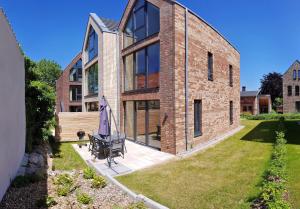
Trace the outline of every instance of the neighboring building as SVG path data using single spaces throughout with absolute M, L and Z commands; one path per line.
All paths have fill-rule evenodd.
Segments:
M 66 68 L 56 83 L 56 113 L 63 112 L 81 112 L 82 110 L 82 64 L 81 53 L 79 53 Z
M 241 105 L 240 110 L 241 108 L 241 113 L 249 113 L 253 115 L 261 114 L 266 113 L 270 113 L 272 110 L 272 105 L 271 96 L 269 95 L 264 95 L 260 94 L 260 91 L 246 91 L 246 87 L 244 87 L 242 88 L 241 97 Z
M 300 63 L 297 59 L 290 67 L 287 71 L 283 76 L 283 112 L 285 113 L 289 113 L 300 112 L 300 92 L 299 88 L 300 84 Z
M 0 99 L 0 144 L 0 202 L 11 182 L 14 178 L 21 164 L 25 149 L 25 135 L 26 131 L 25 108 L 25 81 L 24 58 L 11 27 L 2 9 L 0 7 Z
M 83 98 L 82 102 L 83 112 L 87 112 L 98 111 L 99 107 L 99 101 L 103 95 L 105 96 L 113 112 L 115 118 L 119 119 L 118 102 L 119 95 L 118 92 L 119 85 L 118 74 L 118 62 L 119 52 L 118 43 L 119 45 L 118 36 L 118 23 L 112 20 L 98 17 L 95 13 L 90 13 L 82 51 L 83 69 Z
M 128 4 L 121 20 L 119 28 L 120 34 L 120 56 L 121 94 L 120 110 L 121 114 L 121 126 L 129 139 L 142 144 L 159 149 L 164 152 L 175 154 L 187 151 L 200 144 L 213 139 L 239 127 L 240 107 L 240 56 L 238 51 L 215 29 L 201 18 L 184 6 L 174 1 L 156 0 L 129 0 Z

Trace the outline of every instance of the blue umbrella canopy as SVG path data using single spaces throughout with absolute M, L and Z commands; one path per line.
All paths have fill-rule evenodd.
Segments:
M 98 131 L 99 135 L 105 136 L 103 137 L 109 136 L 110 132 L 109 134 L 109 125 L 108 114 L 106 109 L 107 105 L 107 103 L 104 97 L 100 100 L 100 120 L 99 129 Z

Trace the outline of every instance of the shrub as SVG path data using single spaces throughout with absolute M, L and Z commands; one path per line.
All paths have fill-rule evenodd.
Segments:
M 36 202 L 36 206 L 39 208 L 47 208 L 51 207 L 55 205 L 57 205 L 57 203 L 53 197 L 49 196 L 45 198 L 43 198 L 41 199 Z
M 85 204 L 86 205 L 91 203 L 92 201 L 92 199 L 88 194 L 84 193 L 78 193 L 76 197 L 77 197 L 77 201 L 82 204 Z
M 90 187 L 95 188 L 104 188 L 107 184 L 105 180 L 102 176 L 94 176 L 93 180 L 92 181 L 92 186 Z
M 71 185 L 61 185 L 57 187 L 57 195 L 60 196 L 67 196 L 71 191 Z
M 72 177 L 68 174 L 61 174 L 55 179 L 54 180 L 54 184 L 63 186 L 66 185 L 70 185 L 72 186 L 74 181 Z
M 287 185 L 286 164 L 286 146 L 285 133 L 282 131 L 276 133 L 276 140 L 274 144 L 274 147 L 269 167 L 266 171 L 262 187 L 262 191 L 258 199 L 256 199 L 252 205 L 252 208 L 266 208 L 275 209 L 279 208 L 284 209 L 290 209 L 291 207 L 286 199 L 287 193 L 287 188 L 286 183 Z M 284 123 L 284 119 L 281 118 L 280 121 L 279 129 L 285 130 Z
M 139 202 L 137 203 L 133 203 L 129 205 L 126 209 L 147 209 L 147 208 L 143 202 Z
M 271 113 L 269 114 L 261 114 L 257 115 L 245 114 L 241 114 L 241 118 L 247 119 L 250 120 L 279 120 L 281 122 L 285 121 L 283 120 L 288 120 L 299 119 L 300 121 L 300 114 L 298 113 L 291 113 L 283 114 Z
M 94 170 L 88 167 L 89 168 L 84 169 L 83 173 L 83 177 L 86 179 L 93 179 L 96 174 Z

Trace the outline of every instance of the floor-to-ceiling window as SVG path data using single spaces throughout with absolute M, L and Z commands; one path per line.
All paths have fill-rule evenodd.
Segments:
M 86 70 L 86 95 L 90 95 L 97 94 L 98 92 L 98 64 L 96 63 Z
M 161 137 L 160 114 L 160 103 L 157 99 L 153 101 L 128 101 L 124 102 L 124 108 L 125 112 L 124 117 L 124 127 L 127 138 L 136 142 L 150 146 L 155 148 L 160 149 L 161 145 L 160 143 Z

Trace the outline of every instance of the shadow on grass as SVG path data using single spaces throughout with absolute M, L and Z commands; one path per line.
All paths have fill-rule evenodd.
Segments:
M 276 135 L 276 133 L 275 133 L 278 129 L 279 122 L 277 121 L 264 121 L 260 123 L 253 129 L 247 134 L 243 137 L 242 136 L 241 140 L 256 142 L 265 143 L 274 143 Z M 300 126 L 297 121 L 285 121 L 285 125 L 287 129 L 286 139 L 288 144 L 295 144 L 300 145 Z

